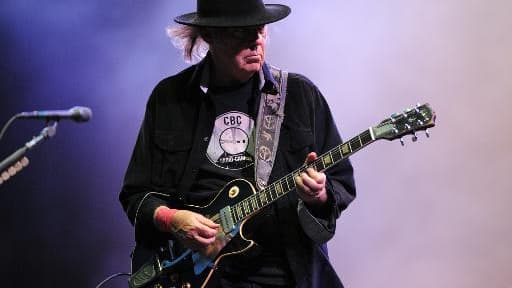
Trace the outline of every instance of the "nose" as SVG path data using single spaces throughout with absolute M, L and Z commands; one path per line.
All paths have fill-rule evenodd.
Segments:
M 251 40 L 252 45 L 250 46 L 251 50 L 256 50 L 258 46 L 260 46 L 264 44 L 266 40 L 266 36 L 264 31 L 255 31 L 254 35 L 253 33 L 253 37 Z
M 266 39 L 266 35 L 264 31 L 257 31 L 256 34 L 256 38 L 257 36 L 256 41 L 257 43 L 262 44 Z

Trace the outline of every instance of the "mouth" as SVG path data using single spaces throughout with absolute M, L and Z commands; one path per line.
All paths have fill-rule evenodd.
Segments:
M 250 54 L 245 57 L 246 61 L 249 63 L 260 62 L 261 58 L 262 57 L 258 54 L 256 53 L 252 53 L 254 54 Z

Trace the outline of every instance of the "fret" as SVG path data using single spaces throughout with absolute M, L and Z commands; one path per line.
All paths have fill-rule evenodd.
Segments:
M 331 154 L 332 156 L 333 154 L 334 162 L 340 161 L 339 160 L 343 159 L 343 156 L 341 150 L 341 146 L 343 145 L 339 145 L 333 149 L 334 155 L 332 152 Z
M 295 186 L 290 185 L 290 182 L 289 176 L 286 176 L 284 179 L 284 180 L 286 183 L 288 190 L 294 189 L 292 188 Z M 291 182 L 294 183 L 292 180 Z
M 269 186 L 269 191 L 272 201 L 276 200 L 278 197 L 277 193 L 276 192 L 275 188 L 272 184 L 272 186 Z
M 291 181 L 293 179 L 289 179 L 289 177 L 285 177 L 284 180 L 285 182 L 286 180 L 286 187 L 288 191 L 293 189 L 295 186 L 295 181 Z M 290 181 L 294 184 L 292 185 L 290 185 Z
M 279 181 L 281 186 L 284 187 L 284 190 L 287 191 L 291 190 L 287 180 L 287 177 L 284 178 Z M 283 186 L 284 185 L 286 186 Z
M 254 209 L 253 208 L 253 212 L 255 210 L 258 210 L 260 208 L 256 201 L 255 197 L 251 196 L 250 199 L 252 203 Z
M 260 198 L 261 205 L 264 206 L 265 204 L 265 200 L 263 199 L 265 196 L 265 192 L 264 194 L 262 190 L 261 192 L 258 193 L 258 198 Z
M 238 206 L 238 210 L 240 215 L 241 215 L 241 219 L 245 217 L 244 211 L 243 210 L 242 203 L 240 203 L 236 206 Z
M 250 214 L 250 209 L 248 205 L 247 199 L 245 199 L 241 202 L 242 204 L 242 209 L 243 207 L 242 211 L 244 212 L 244 217 Z
M 285 194 L 289 191 L 288 186 L 285 179 L 280 179 L 282 180 L 277 181 L 278 185 L 280 185 L 280 188 L 281 186 Z M 285 185 L 287 186 L 284 186 Z
M 249 200 L 251 199 L 246 199 L 244 200 L 245 204 L 244 204 L 245 206 L 247 211 L 247 215 L 251 214 L 252 210 L 251 203 Z
M 360 142 L 356 139 L 357 137 L 355 138 L 353 138 L 349 141 L 351 148 L 352 152 L 355 151 L 357 151 L 360 147 L 358 142 Z
M 249 208 L 249 214 L 253 214 L 251 213 L 255 210 L 251 202 L 249 197 L 247 200 L 246 198 L 247 205 Z
M 278 189 L 280 188 L 276 185 L 274 186 L 273 187 L 274 192 L 275 190 L 276 199 L 280 198 L 282 196 L 281 191 L 283 191 Z
M 370 130 L 366 130 L 363 134 L 365 135 L 362 135 L 362 143 L 363 141 L 364 145 L 366 145 L 372 142 L 373 140 L 370 132 L 368 131 Z
M 242 206 L 239 202 L 239 204 L 237 204 L 237 208 L 238 214 L 239 214 L 241 219 L 244 217 L 243 208 L 242 210 Z
M 266 204 L 268 203 L 266 195 L 266 192 L 265 194 L 263 190 L 261 193 L 260 191 L 260 196 L 261 202 Z
M 238 214 L 240 219 L 244 218 L 244 216 L 243 209 L 241 203 L 242 202 L 236 204 L 237 215 Z
M 357 137 L 356 137 L 351 140 L 352 143 L 351 144 L 352 150 L 353 152 L 359 150 L 361 148 L 360 145 L 359 141 L 358 141 Z
M 232 218 L 234 223 L 237 223 L 239 220 L 237 218 L 236 212 L 234 208 L 234 206 L 230 207 L 232 208 L 230 212 L 231 214 L 231 218 Z
M 286 180 L 286 179 L 286 178 L 279 181 L 279 185 L 283 188 L 285 194 L 289 192 L 291 190 Z M 284 186 L 285 185 L 287 186 Z
M 344 157 L 349 154 L 351 153 L 351 149 L 350 144 L 349 142 L 345 143 L 341 146 L 341 153 L 343 157 Z
M 238 222 L 240 219 L 239 214 L 238 216 L 238 212 L 236 208 L 237 208 L 237 205 L 236 204 L 232 206 L 232 210 L 234 221 L 234 222 Z
M 283 189 L 282 188 L 282 187 L 278 181 L 275 185 L 277 193 L 277 194 L 282 196 L 284 193 Z
M 273 193 L 275 196 L 274 200 L 278 199 L 280 195 L 278 193 L 278 191 L 277 191 L 275 186 L 272 186 L 271 189 L 272 192 L 273 190 Z
M 270 185 L 269 187 L 268 185 L 268 191 L 271 197 L 270 197 L 272 201 L 278 198 L 278 196 L 275 190 L 275 186 L 274 185 Z
M 327 155 L 323 156 L 322 159 L 323 166 L 321 170 L 323 170 L 325 169 L 334 163 L 333 159 L 332 154 L 331 152 L 328 152 Z
M 263 202 L 262 202 L 260 197 L 261 195 L 261 193 L 258 193 L 253 196 L 258 206 L 259 208 L 260 206 L 260 208 L 264 206 Z
M 237 207 L 237 214 L 239 215 L 239 219 L 243 219 L 245 216 L 243 212 L 243 208 L 240 202 L 239 204 L 238 202 Z
M 272 194 L 271 186 L 270 188 L 269 186 L 268 193 L 270 197 L 271 201 L 275 200 Z
M 244 202 L 247 204 L 245 204 L 247 208 L 248 213 L 246 214 L 251 214 L 251 213 L 253 210 L 250 200 L 250 198 L 246 198 L 245 200 L 244 198 Z

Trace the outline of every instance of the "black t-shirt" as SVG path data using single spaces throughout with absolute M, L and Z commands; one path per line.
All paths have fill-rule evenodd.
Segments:
M 191 190 L 190 200 L 195 203 L 205 204 L 210 201 L 212 196 L 222 188 L 229 181 L 240 178 L 253 182 L 254 174 L 254 132 L 255 122 L 254 117 L 250 112 L 249 103 L 254 92 L 255 81 L 251 80 L 235 87 L 210 88 L 208 92 L 214 106 L 216 117 L 214 126 L 205 156 Z
M 238 178 L 242 178 L 254 183 L 255 123 L 255 104 L 254 97 L 259 97 L 258 78 L 254 77 L 245 83 L 231 87 L 211 87 L 208 92 L 214 106 L 216 117 L 214 126 L 205 156 L 191 190 L 190 200 L 200 204 L 207 204 L 216 193 L 228 182 Z M 274 207 L 267 207 L 257 215 L 248 221 L 244 228 L 244 232 L 248 232 L 250 238 L 260 245 L 261 249 L 257 249 L 258 252 L 234 257 L 226 257 L 225 268 L 225 277 L 232 279 L 244 279 L 262 284 L 286 285 L 290 283 L 290 273 L 283 248 L 281 244 L 276 216 L 273 212 Z

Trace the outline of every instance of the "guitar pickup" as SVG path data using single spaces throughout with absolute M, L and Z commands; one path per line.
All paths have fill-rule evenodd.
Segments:
M 221 224 L 223 230 L 226 234 L 232 231 L 235 227 L 235 225 L 233 217 L 231 211 L 231 206 L 227 206 L 225 207 L 219 211 L 220 220 Z

